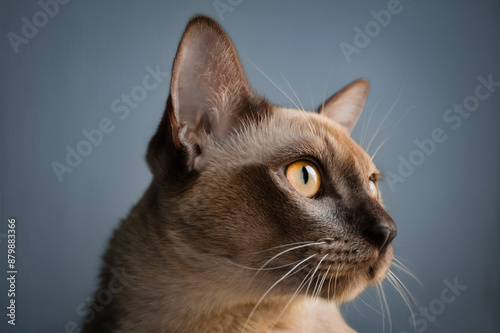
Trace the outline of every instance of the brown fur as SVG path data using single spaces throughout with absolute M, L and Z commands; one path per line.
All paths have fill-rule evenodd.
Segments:
M 378 171 L 367 154 L 348 136 L 362 110 L 368 89 L 367 80 L 358 80 L 327 101 L 318 114 L 273 106 L 252 92 L 232 42 L 220 26 L 210 18 L 199 16 L 191 20 L 183 36 L 174 62 L 170 94 L 164 116 L 148 148 L 147 159 L 154 177 L 149 189 L 114 233 L 105 256 L 101 279 L 101 290 L 108 287 L 116 272 L 125 271 L 120 291 L 112 294 L 110 301 L 87 320 L 84 332 L 248 332 L 353 332 L 342 319 L 336 304 L 353 298 L 368 285 L 380 282 L 385 276 L 392 258 L 391 240 L 395 235 L 395 225 L 385 211 L 380 200 L 369 195 L 368 181 L 377 177 Z M 288 164 L 305 158 L 317 165 L 322 177 L 322 193 L 313 199 L 302 197 L 288 182 L 283 171 Z M 318 242 L 288 251 L 267 262 L 279 253 L 303 242 Z M 302 289 L 293 297 L 303 280 L 311 287 Z M 293 266 L 301 261 L 305 262 L 290 273 Z

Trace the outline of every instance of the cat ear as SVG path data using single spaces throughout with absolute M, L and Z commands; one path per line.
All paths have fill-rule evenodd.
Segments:
M 359 79 L 349 84 L 340 91 L 328 99 L 320 108 L 318 112 L 321 114 L 326 116 L 340 124 L 346 131 L 346 132 L 350 134 L 363 110 L 364 105 L 369 91 L 369 81 L 365 79 Z
M 200 169 L 203 165 L 203 161 L 206 157 L 204 148 L 212 140 L 216 141 L 224 137 L 234 129 L 240 117 L 239 113 L 248 108 L 249 102 L 253 95 L 236 50 L 229 36 L 217 22 L 207 16 L 195 16 L 188 24 L 180 42 L 173 65 L 169 99 L 167 103 L 167 108 L 158 132 L 162 129 L 168 137 L 158 138 L 152 140 L 169 140 L 168 144 L 172 144 L 170 155 L 175 151 L 182 151 L 182 155 L 186 158 L 185 163 L 190 169 Z

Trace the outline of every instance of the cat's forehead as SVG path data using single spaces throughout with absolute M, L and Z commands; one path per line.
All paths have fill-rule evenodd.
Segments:
M 322 161 L 339 161 L 353 163 L 357 165 L 367 173 L 373 173 L 377 171 L 376 167 L 369 156 L 349 135 L 339 124 L 325 116 L 314 112 L 309 112 L 286 108 L 275 108 L 275 120 L 282 125 L 289 128 L 292 133 L 300 133 L 302 143 L 306 143 L 315 153 Z M 281 133 L 286 133 L 284 127 Z
M 369 156 L 337 123 L 322 115 L 312 112 L 273 106 L 271 111 L 259 122 L 245 125 L 245 130 L 231 140 L 230 147 L 226 147 L 219 152 L 224 151 L 226 163 L 239 164 L 254 163 L 258 160 L 262 163 L 271 163 L 277 160 L 291 160 L 295 158 L 308 157 L 316 159 L 327 167 L 339 167 L 350 170 L 353 166 L 359 172 L 366 175 L 376 173 L 377 169 Z

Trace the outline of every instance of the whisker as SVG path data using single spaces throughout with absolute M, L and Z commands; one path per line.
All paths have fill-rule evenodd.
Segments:
M 285 77 L 282 73 L 280 73 L 282 77 L 297 100 L 301 108 L 301 110 L 305 112 L 306 111 L 303 106 L 294 90 L 291 86 L 287 79 Z
M 138 252 L 134 253 L 137 255 L 150 248 L 166 239 L 167 239 L 168 235 L 165 235 L 165 236 L 161 238 L 157 241 L 147 246 Z
M 412 106 L 408 107 L 400 118 L 395 124 L 394 127 L 397 127 L 401 121 L 405 118 L 409 111 L 413 110 L 414 109 L 418 107 L 415 105 L 410 105 Z
M 369 116 L 365 129 L 362 134 L 362 136 L 360 140 L 360 144 L 363 148 L 364 147 L 366 136 L 368 133 L 368 129 L 370 125 L 371 121 L 373 115 L 375 110 L 380 102 L 381 102 L 383 98 L 381 97 L 380 97 L 375 104 L 371 110 Z M 365 150 L 367 150 L 366 148 Z
M 394 267 L 400 271 L 404 273 L 410 277 L 417 282 L 420 286 L 420 287 L 425 288 L 422 282 L 410 271 L 406 268 L 402 266 L 401 266 L 397 263 L 393 263 Z
M 310 276 L 309 281 L 305 293 L 306 297 L 309 289 L 316 273 L 321 265 L 322 261 L 329 255 L 327 253 L 326 255 L 322 257 L 322 258 L 318 263 L 315 268 L 312 275 Z M 303 319 L 302 331 L 306 330 L 305 329 L 305 325 L 307 321 L 307 318 L 309 314 L 309 309 L 305 314 L 304 321 Z M 311 298 L 315 299 L 314 295 L 318 284 L 318 280 L 317 280 L 313 291 L 311 294 Z
M 338 275 L 340 271 L 341 265 L 339 265 L 337 269 L 337 270 L 334 280 L 334 295 L 337 289 L 336 287 L 337 283 Z
M 382 283 L 381 285 L 381 289 L 384 302 L 388 316 L 387 316 L 388 318 L 390 330 L 391 333 L 392 331 L 392 321 L 390 311 L 383 287 Z
M 241 268 L 251 270 L 260 271 L 264 271 L 275 270 L 291 266 L 298 262 L 299 260 L 293 262 L 279 266 L 266 268 L 261 268 L 251 267 L 239 264 L 231 260 L 226 258 L 226 262 L 227 261 L 233 265 L 238 267 Z
M 287 277 L 298 267 L 303 263 L 316 256 L 316 254 L 314 254 L 304 259 L 297 264 L 290 270 L 273 284 L 263 295 L 256 304 L 250 313 L 242 329 L 242 332 L 244 332 L 251 318 L 259 306 L 272 289 Z
M 394 133 L 391 134 L 383 140 L 381 144 L 377 147 L 373 154 L 372 154 L 371 158 L 372 162 L 374 158 L 377 153 L 396 133 L 392 132 Z M 399 124 L 404 118 L 410 110 L 415 108 L 416 106 L 413 105 L 406 109 L 406 110 L 402 116 L 396 123 L 393 127 L 396 128 Z M 399 130 L 398 133 L 399 135 Z
M 376 137 L 385 121 L 392 112 L 401 97 L 407 82 L 407 78 L 405 76 L 405 79 L 396 99 L 389 110 L 386 114 L 377 128 L 371 140 L 370 140 L 366 149 L 366 151 L 368 151 L 373 141 Z
M 271 329 L 277 324 L 279 320 L 282 316 L 286 310 L 298 294 L 303 288 L 307 282 L 308 280 L 308 278 L 311 273 L 313 269 L 314 268 L 311 268 L 308 273 L 301 282 L 289 301 L 280 313 L 276 320 L 274 321 L 272 327 L 271 325 Z
M 332 282 L 333 277 L 332 275 L 329 279 L 327 287 L 327 301 L 330 301 L 330 286 Z M 330 270 L 330 269 L 332 265 L 331 263 L 328 270 Z
M 406 293 L 411 299 L 416 307 L 417 306 L 419 305 L 411 293 L 400 279 L 390 270 L 389 270 L 388 274 L 393 278 L 395 282 L 397 282 Z
M 313 297 L 311 298 L 316 298 L 316 291 L 318 286 L 319 280 L 317 280 L 315 286 L 314 290 L 313 291 L 311 296 Z M 315 273 L 316 271 L 321 265 L 321 264 L 323 261 L 328 255 L 327 253 L 319 262 L 316 268 Z M 319 291 L 318 292 L 319 294 Z
M 296 246 L 293 247 L 280 252 L 264 263 L 261 267 L 261 269 L 265 267 L 271 262 L 275 259 L 282 255 L 291 251 L 309 246 L 316 245 L 321 245 L 326 243 L 324 242 L 310 242 L 312 243 L 308 243 Z
M 364 135 L 367 130 L 366 121 L 367 117 L 366 116 L 362 116 L 361 115 L 360 120 L 362 119 L 361 126 L 361 132 L 359 140 L 357 140 L 357 141 L 362 148 L 363 146 L 363 139 Z M 359 124 L 359 121 L 358 122 Z
M 392 264 L 401 271 L 403 272 L 409 276 L 413 279 L 423 288 L 425 288 L 423 284 L 419 278 L 413 273 L 410 270 L 406 265 L 402 263 L 401 259 L 396 256 L 393 257 L 393 262 Z
M 303 106 L 299 98 L 290 84 L 283 74 L 281 74 L 282 77 L 294 95 L 298 102 L 301 108 L 302 112 L 307 112 Z M 313 126 L 309 118 L 307 117 L 303 118 L 305 119 L 310 130 L 310 131 L 316 135 L 317 135 L 317 131 L 315 126 Z
M 272 247 L 266 249 L 253 252 L 249 253 L 252 254 L 259 254 L 265 252 L 271 251 L 272 250 L 290 246 L 300 245 L 305 244 L 314 244 L 317 242 L 315 241 L 304 241 L 302 242 L 290 243 L 276 246 Z
M 294 106 L 298 109 L 300 108 L 297 105 L 284 91 L 271 79 L 255 64 L 250 60 L 247 57 L 247 59 L 257 70 L 273 84 L 279 91 L 283 93 Z
M 334 63 L 332 60 L 332 64 L 330 68 L 330 69 L 325 86 L 323 96 L 323 100 L 322 105 L 320 111 L 324 109 L 325 104 L 326 100 L 326 91 L 328 87 L 329 81 L 330 83 L 330 78 L 333 71 L 333 67 Z
M 319 298 L 320 293 L 322 289 L 327 276 L 328 276 L 328 274 L 331 268 L 331 264 L 330 264 L 327 270 L 322 279 L 317 292 L 316 298 Z
M 315 110 L 315 105 L 313 99 L 311 88 L 309 84 L 309 83 L 307 84 L 308 88 L 311 102 L 311 110 Z
M 311 285 L 313 278 L 314 280 L 314 275 L 315 275 L 318 269 L 321 264 L 321 262 L 325 259 L 328 254 L 324 256 L 319 262 L 316 266 L 316 268 L 315 268 L 313 273 L 309 281 L 309 283 L 306 290 L 306 296 Z
M 380 284 L 380 287 L 382 299 L 385 306 L 385 308 L 387 312 L 387 317 L 389 324 L 389 329 L 391 333 L 392 331 L 392 321 L 390 313 L 390 310 L 388 304 L 382 284 Z
M 382 328 L 383 328 L 382 332 L 385 332 L 385 322 L 386 318 L 385 313 L 385 308 L 384 308 L 382 299 L 379 284 L 377 284 L 375 285 L 377 293 L 377 294 L 379 301 L 381 311 L 382 315 Z
M 388 280 L 398 292 L 404 301 L 409 310 L 412 315 L 413 322 L 415 329 L 416 327 L 416 323 L 415 319 L 413 315 L 413 311 L 409 300 L 407 295 L 406 294 L 405 290 L 403 290 L 397 281 L 394 277 L 394 274 L 389 270 L 388 276 Z
M 305 117 L 306 121 L 307 121 L 308 125 L 312 132 L 313 133 L 316 135 L 318 135 L 317 130 L 316 132 L 316 127 L 311 125 L 309 118 L 307 117 Z M 314 106 L 314 100 L 313 102 L 312 92 L 309 84 L 308 83 L 308 88 L 310 96 L 311 102 L 311 110 L 315 111 Z M 320 130 L 320 134 L 322 130 L 322 128 L 321 127 Z
M 383 311 L 379 310 L 373 305 L 369 304 L 368 302 L 363 299 L 363 296 L 368 296 L 371 302 L 378 302 L 368 293 L 362 293 L 357 299 L 365 304 L 365 305 L 378 314 L 382 317 L 385 317 L 385 313 L 384 315 Z M 361 315 L 366 318 L 366 316 L 362 314 L 364 313 L 359 312 L 360 314 Z M 380 299 L 379 297 L 379 305 L 381 304 Z M 377 292 L 377 296 L 379 296 L 378 291 Z
M 325 244 L 325 242 L 300 242 L 302 243 L 296 243 L 301 245 L 293 246 L 293 247 L 282 251 L 272 257 L 263 264 L 260 268 L 256 269 L 255 268 L 255 273 L 248 283 L 248 285 L 251 285 L 257 276 L 259 272 L 267 270 L 264 268 L 272 262 L 272 261 L 286 253 L 302 248 L 310 246 L 317 245 Z M 279 247 L 283 247 L 285 246 L 281 246 Z M 300 244 L 303 243 L 305 244 Z
M 380 149 L 393 137 L 394 133 L 392 134 L 391 134 L 382 141 L 381 143 L 375 150 L 371 157 L 371 161 L 373 161 L 373 160 Z

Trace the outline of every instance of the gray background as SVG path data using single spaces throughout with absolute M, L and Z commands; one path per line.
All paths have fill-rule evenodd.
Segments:
M 145 190 L 151 177 L 144 161 L 145 148 L 160 119 L 168 90 L 168 77 L 123 119 L 111 110 L 112 101 L 140 86 L 149 66 L 169 72 L 180 36 L 190 16 L 203 12 L 219 20 L 233 38 L 254 89 L 274 103 L 292 107 L 292 103 L 252 65 L 252 61 L 293 98 L 281 74 L 285 76 L 306 108 L 317 107 L 321 101 L 354 79 L 366 76 L 372 85 L 365 112 L 352 136 L 360 142 L 365 128 L 369 140 L 394 104 L 370 149 L 371 154 L 386 137 L 392 136 L 374 157 L 381 170 L 397 175 L 400 155 L 406 159 L 418 148 L 414 141 L 429 138 L 434 128 L 442 128 L 448 138 L 407 177 L 390 189 L 386 180 L 381 186 L 387 207 L 399 227 L 394 251 L 423 283 L 423 288 L 405 274 L 395 270 L 419 304 L 411 306 L 420 320 L 419 307 L 433 306 L 436 313 L 419 332 L 500 332 L 500 228 L 500 152 L 500 87 L 495 90 L 455 131 L 443 118 L 445 111 L 474 93 L 480 75 L 500 82 L 500 5 L 498 1 L 401 1 L 402 12 L 394 16 L 348 64 L 339 46 L 342 42 L 354 44 L 355 27 L 363 28 L 374 19 L 369 11 L 386 9 L 389 1 L 231 1 L 234 5 L 220 17 L 211 1 L 70 1 L 15 52 L 6 34 L 21 34 L 24 16 L 30 21 L 42 8 L 34 1 L 7 0 L 0 5 L 1 97 L 1 215 L 0 328 L 1 332 L 63 332 L 70 321 L 83 322 L 77 308 L 94 292 L 101 255 L 111 232 Z M 415 332 L 409 321 L 410 311 L 393 287 L 384 282 L 392 325 L 382 317 L 379 299 L 373 289 L 342 308 L 350 324 L 361 332 Z M 95 129 L 103 118 L 110 118 L 115 129 L 59 183 L 51 164 L 54 160 L 64 164 L 67 145 L 75 149 L 85 130 Z M 17 326 L 6 325 L 6 245 L 7 219 L 15 216 L 17 223 Z M 439 301 L 446 281 L 453 282 L 468 286 L 449 305 Z

